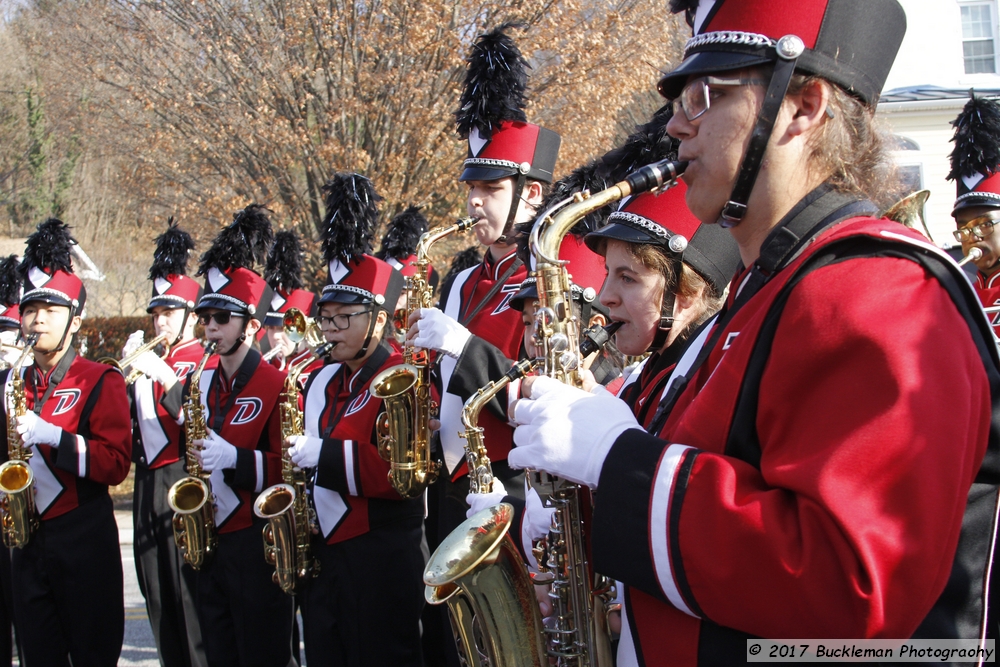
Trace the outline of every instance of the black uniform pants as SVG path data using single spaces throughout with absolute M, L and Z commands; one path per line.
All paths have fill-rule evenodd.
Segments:
M 300 600 L 303 617 L 306 664 L 323 667 L 420 667 L 422 663 L 419 625 L 420 615 L 424 604 L 422 576 L 424 561 L 421 549 L 421 520 L 413 518 L 331 545 L 317 539 L 312 542 L 321 567 L 318 577 L 308 581 Z
M 110 496 L 102 495 L 61 516 L 43 521 L 24 549 L 14 549 L 12 555 L 12 589 L 17 627 L 22 639 L 26 667 L 60 667 L 72 663 L 73 667 L 113 667 L 118 663 L 124 636 L 124 607 L 122 563 L 117 528 Z
M 466 520 L 466 513 L 469 508 L 466 498 L 469 492 L 469 478 L 465 475 L 453 482 L 443 469 L 438 480 L 428 488 L 428 519 L 426 523 L 426 539 L 430 554 L 459 525 Z M 459 659 L 446 605 L 427 605 L 422 617 L 424 657 L 428 667 L 458 667 Z M 498 461 L 491 464 L 494 477 L 504 483 L 507 495 L 524 499 L 524 471 L 512 470 L 505 461 Z
M 172 524 L 173 513 L 167 502 L 168 492 L 175 482 L 186 476 L 183 460 L 152 470 L 138 463 L 135 468 L 134 509 L 133 517 L 135 566 L 140 589 L 145 599 L 147 611 L 161 664 L 165 667 L 207 667 L 208 663 L 206 659 L 194 599 L 194 572 L 185 562 L 174 542 Z
M 272 580 L 274 567 L 266 563 L 263 550 L 262 531 L 266 522 L 255 518 L 252 527 L 219 535 L 218 546 L 215 554 L 196 576 L 197 588 L 196 602 L 207 659 L 211 667 L 284 667 L 297 665 L 291 654 L 293 611 L 293 598 L 285 594 Z

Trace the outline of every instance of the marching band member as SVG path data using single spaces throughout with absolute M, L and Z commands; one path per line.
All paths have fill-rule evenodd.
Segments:
M 17 419 L 17 430 L 25 446 L 35 450 L 29 464 L 34 474 L 35 503 L 40 521 L 26 545 L 12 552 L 13 602 L 26 665 L 117 665 L 124 636 L 123 576 L 117 526 L 108 487 L 123 482 L 129 470 L 131 434 L 128 403 L 122 375 L 109 366 L 79 358 L 70 338 L 80 329 L 86 297 L 84 285 L 72 271 L 70 253 L 73 240 L 65 223 L 49 218 L 30 236 L 19 271 L 24 285 L 20 305 L 22 335 L 37 335 L 33 363 L 22 368 L 27 412 Z M 2 428 L 7 437 L 7 404 L 4 400 Z M 6 397 L 11 378 L 9 370 L 2 375 Z
M 270 361 L 272 365 L 283 371 L 308 357 L 311 353 L 304 339 L 297 343 L 290 340 L 284 331 L 283 322 L 284 315 L 293 307 L 308 317 L 312 314 L 316 298 L 312 292 L 304 289 L 301 276 L 303 251 L 298 235 L 293 231 L 281 231 L 276 233 L 268 258 L 264 276 L 273 293 L 271 304 L 263 323 L 270 349 L 282 348 Z M 299 376 L 300 385 L 304 386 L 311 372 L 323 364 L 318 359 L 316 364 L 308 366 Z
M 152 350 L 144 352 L 133 361 L 131 368 L 145 373 L 128 388 L 132 408 L 135 479 L 133 503 L 134 553 L 136 570 L 161 664 L 168 666 L 207 665 L 196 611 L 193 572 L 185 564 L 174 542 L 172 523 L 173 513 L 167 502 L 168 492 L 175 482 L 186 476 L 181 439 L 181 428 L 178 424 L 182 406 L 183 381 L 203 357 L 204 350 L 193 334 L 197 318 L 194 309 L 203 291 L 199 283 L 186 275 L 188 256 L 194 245 L 190 235 L 170 221 L 167 230 L 156 239 L 156 248 L 149 276 L 154 288 L 146 311 L 151 314 L 154 336 L 167 335 L 168 354 L 162 359 Z M 126 357 L 143 342 L 140 330 L 122 352 Z
M 205 292 L 195 309 L 209 342 L 217 343 L 218 367 L 204 371 L 200 384 L 208 436 L 193 443 L 203 470 L 210 471 L 218 542 L 215 554 L 197 573 L 197 608 L 208 661 L 213 667 L 223 665 L 278 667 L 297 664 L 291 654 L 293 600 L 272 582 L 273 568 L 264 559 L 262 531 L 266 522 L 252 514 L 254 498 L 264 489 L 280 479 L 281 433 L 279 401 L 284 375 L 264 360 L 252 345 L 273 296 L 264 278 L 251 268 L 264 262 L 273 237 L 266 209 L 254 203 L 237 213 L 232 224 L 221 231 L 200 262 L 199 275 L 205 275 Z
M 374 253 L 375 257 L 386 262 L 399 271 L 405 279 L 411 276 L 417 271 L 413 263 L 417 260 L 416 253 L 417 245 L 422 234 L 428 231 L 428 222 L 420 211 L 420 207 L 412 205 L 397 215 L 389 222 L 378 251 Z M 434 291 L 437 287 L 440 278 L 433 266 L 428 265 L 426 279 L 428 286 Z M 404 290 L 396 305 L 396 311 L 406 308 L 406 295 Z
M 297 466 L 316 470 L 313 494 L 319 532 L 312 544 L 320 565 L 317 576 L 307 583 L 301 596 L 306 659 L 308 664 L 366 666 L 421 666 L 419 619 L 423 605 L 421 534 L 424 505 L 421 498 L 402 499 L 388 480 L 389 464 L 379 456 L 376 422 L 384 402 L 371 394 L 370 380 L 383 370 L 402 363 L 403 356 L 387 344 L 391 313 L 402 287 L 404 277 L 389 264 L 366 254 L 377 215 L 377 196 L 369 180 L 357 174 L 338 174 L 324 187 L 327 197 L 323 249 L 330 275 L 319 299 L 319 321 L 327 342 L 337 343 L 329 354 L 331 361 L 312 375 L 304 393 L 304 435 L 288 439 L 290 457 Z
M 876 100 L 906 27 L 898 2 L 708 0 L 682 4 L 696 29 L 681 65 L 662 80 L 659 88 L 676 106 L 667 131 L 679 139 L 688 207 L 702 223 L 729 227 L 747 269 L 735 278 L 722 315 L 692 341 L 663 399 L 667 416 L 657 435 L 647 434 L 628 409 L 599 387 L 589 393 L 542 377 L 533 382 L 512 412 L 518 426 L 509 463 L 548 471 L 597 490 L 592 536 L 594 568 L 631 586 L 630 631 L 645 664 L 731 664 L 745 659 L 748 637 L 978 637 L 996 504 L 996 450 L 983 464 L 989 441 L 997 442 L 991 415 L 1000 374 L 991 332 L 965 279 L 952 263 L 918 234 L 892 222 L 876 219 L 865 188 L 885 184 L 883 148 L 871 125 Z
M 952 214 L 956 221 L 955 237 L 961 244 L 963 254 L 967 256 L 978 248 L 978 258 L 974 254 L 972 261 L 977 269 L 975 288 L 984 307 L 1000 307 L 1000 235 L 995 234 L 995 226 L 1000 217 L 1000 144 L 1000 106 L 996 101 L 973 95 L 953 124 L 956 128 L 949 178 L 956 181 L 957 197 Z M 996 333 L 1000 333 L 1000 313 L 991 313 L 989 317 Z

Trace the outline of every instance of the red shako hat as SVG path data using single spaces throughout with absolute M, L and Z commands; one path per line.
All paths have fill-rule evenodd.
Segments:
M 0 262 L 0 328 L 19 328 L 20 324 L 19 306 L 21 287 L 21 282 L 18 272 L 18 265 L 19 261 L 17 255 L 12 254 Z
M 71 237 L 68 226 L 58 219 L 50 218 L 38 225 L 36 232 L 27 238 L 25 255 L 18 270 L 22 280 L 22 294 L 19 302 L 21 306 L 32 301 L 37 301 L 69 307 L 73 316 L 82 314 L 85 306 L 86 290 L 81 280 L 73 273 L 71 255 L 72 246 L 78 243 Z
M 168 221 L 168 229 L 155 239 L 154 261 L 150 268 L 149 277 L 153 284 L 152 295 L 147 307 L 147 312 L 151 313 L 154 308 L 161 306 L 172 308 L 180 308 L 193 309 L 203 293 L 202 286 L 195 280 L 186 275 L 189 256 L 195 245 L 189 233 L 176 226 L 172 217 Z
M 1000 207 L 1000 105 L 995 100 L 975 96 L 974 91 L 970 91 L 970 99 L 952 125 L 956 128 L 952 141 L 955 145 L 950 157 L 952 169 L 946 178 L 956 181 L 957 193 L 953 214 L 961 209 L 976 206 Z
M 307 316 L 312 314 L 315 296 L 311 291 L 305 290 L 301 276 L 304 251 L 300 239 L 294 231 L 287 230 L 277 232 L 267 260 L 264 276 L 273 293 L 267 314 L 264 320 L 265 326 L 282 326 L 284 313 L 293 308 L 300 310 Z

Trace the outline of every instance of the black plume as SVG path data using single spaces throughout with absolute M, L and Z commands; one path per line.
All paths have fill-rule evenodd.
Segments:
M 970 91 L 971 98 L 959 116 L 951 123 L 956 129 L 952 142 L 956 145 L 950 155 L 951 163 L 951 170 L 947 177 L 951 181 L 979 173 L 985 175 L 991 174 L 1000 170 L 1000 106 L 995 101 L 981 97 L 977 97 Z
M 8 257 L 0 261 L 0 304 L 7 306 L 12 306 L 19 303 L 20 297 L 21 280 L 18 274 L 18 265 L 19 261 L 17 255 L 12 254 Z
M 421 235 L 428 230 L 428 223 L 425 217 L 421 214 L 418 206 L 411 205 L 407 209 L 395 216 L 389 224 L 386 232 L 381 241 L 380 249 L 375 256 L 381 259 L 392 258 L 399 260 L 405 259 L 414 253 Z
M 684 11 L 688 25 L 693 27 L 694 23 L 694 17 L 700 0 L 669 0 L 669 6 L 670 12 L 675 14 Z
M 302 267 L 303 249 L 297 234 L 293 231 L 281 231 L 275 234 L 273 246 L 268 257 L 264 277 L 266 281 L 272 289 L 283 291 L 287 293 L 303 287 L 301 276 Z
M 607 170 L 612 184 L 619 182 L 640 167 L 668 158 L 676 159 L 680 141 L 669 136 L 666 131 L 666 127 L 673 115 L 672 104 L 668 103 L 655 112 L 650 121 L 635 128 L 622 145 L 606 153 L 601 159 Z
M 472 246 L 457 253 L 454 257 L 447 273 L 441 283 L 444 286 L 447 282 L 461 272 L 469 268 L 476 266 L 482 262 L 482 256 L 477 246 Z
M 55 218 L 50 218 L 37 226 L 36 232 L 29 236 L 26 243 L 25 255 L 19 266 L 19 274 L 23 280 L 32 266 L 46 270 L 50 274 L 60 270 L 72 273 L 71 247 L 78 243 L 70 234 L 68 225 Z
M 477 38 L 467 61 L 468 65 L 463 91 L 456 116 L 458 135 L 464 139 L 468 137 L 473 128 L 477 128 L 482 136 L 488 137 L 494 128 L 504 121 L 526 121 L 525 112 L 528 64 L 511 37 L 504 32 L 509 29 L 523 27 L 515 23 L 506 23 Z
M 377 204 L 382 198 L 375 193 L 372 182 L 367 178 L 355 173 L 338 173 L 322 187 L 326 197 L 326 212 L 323 220 L 322 247 L 325 261 L 329 262 L 339 258 L 344 263 L 357 256 L 370 252 L 373 234 L 379 214 Z
M 186 275 L 189 252 L 194 249 L 194 243 L 192 237 L 187 232 L 180 229 L 173 221 L 173 216 L 168 221 L 168 229 L 155 239 L 154 260 L 149 272 L 149 279 L 154 280 L 172 275 Z
M 263 264 L 266 260 L 270 246 L 273 241 L 273 233 L 268 215 L 271 211 L 260 204 L 252 204 L 235 213 L 233 222 L 219 233 L 208 250 L 201 256 L 198 275 L 205 275 L 212 266 L 224 272 L 236 268 L 246 268 L 252 270 L 258 265 Z

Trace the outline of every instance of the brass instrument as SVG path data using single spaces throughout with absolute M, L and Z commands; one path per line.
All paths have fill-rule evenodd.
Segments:
M 555 509 L 546 547 L 549 557 L 540 565 L 552 586 L 553 615 L 545 630 L 548 636 L 548 653 L 558 665 L 597 666 L 611 665 L 613 659 L 606 613 L 614 596 L 613 582 L 594 572 L 588 560 L 581 507 L 581 490 L 578 485 L 543 473 L 528 471 L 541 496 Z M 542 374 L 575 386 L 582 385 L 581 371 L 583 358 L 579 344 L 580 325 L 573 313 L 570 276 L 566 262 L 557 258 L 564 235 L 584 216 L 608 204 L 644 191 L 671 188 L 688 163 L 665 160 L 644 167 L 607 189 L 592 195 L 586 192 L 575 194 L 570 203 L 556 213 L 551 209 L 532 230 L 529 243 L 536 262 L 535 272 L 539 303 L 535 313 L 534 336 L 542 352 Z
M 209 358 L 216 350 L 217 342 L 209 342 L 204 355 L 190 378 L 188 399 L 184 405 L 186 446 L 186 463 L 189 476 L 177 481 L 168 492 L 168 504 L 175 513 L 172 522 L 175 543 L 181 551 L 184 559 L 193 569 L 200 570 L 215 551 L 217 544 L 213 499 L 209 473 L 203 470 L 196 456 L 194 441 L 203 440 L 207 435 L 204 408 L 201 401 L 200 380 Z
M 296 345 L 305 339 L 310 348 L 314 348 L 324 343 L 322 332 L 318 325 L 313 318 L 308 317 L 300 310 L 296 308 L 290 308 L 283 316 L 282 323 L 284 334 Z M 280 346 L 275 346 L 262 355 L 262 361 L 271 361 L 281 350 Z
M 0 492 L 4 493 L 0 505 L 0 521 L 4 545 L 8 548 L 22 548 L 29 542 L 32 532 L 39 526 L 34 496 L 34 476 L 28 461 L 33 454 L 32 448 L 24 446 L 23 440 L 17 429 L 18 418 L 27 413 L 26 398 L 21 370 L 38 339 L 38 334 L 30 334 L 27 339 L 20 356 L 10 370 L 10 386 L 7 407 L 8 460 L 0 468 Z
M 435 408 L 430 399 L 429 360 L 428 352 L 408 346 L 404 348 L 404 363 L 384 370 L 373 378 L 370 385 L 371 394 L 384 401 L 385 411 L 378 417 L 379 453 L 383 459 L 390 462 L 389 481 L 403 498 L 410 498 L 420 494 L 438 475 L 439 464 L 431 459 L 429 418 Z M 451 226 L 438 228 L 425 233 L 421 236 L 416 249 L 415 273 L 406 279 L 407 307 L 403 323 L 408 322 L 409 316 L 418 309 L 432 306 L 433 292 L 426 280 L 427 269 L 430 264 L 428 253 L 434 243 L 454 233 L 464 233 L 480 221 L 471 217 L 460 220 Z
M 288 453 L 287 439 L 304 434 L 303 413 L 299 406 L 298 376 L 315 359 L 324 357 L 337 343 L 324 342 L 313 347 L 310 356 L 291 367 L 286 378 L 280 406 L 282 449 L 282 483 L 271 486 L 260 494 L 253 505 L 256 516 L 269 520 L 263 531 L 265 560 L 276 567 L 272 578 L 286 594 L 295 595 L 299 580 L 318 575 L 319 563 L 311 555 L 310 543 L 312 528 L 315 523 L 315 513 L 310 506 L 307 490 L 307 476 L 304 470 L 294 465 Z M 283 323 L 286 334 L 296 343 L 307 337 L 311 325 L 297 309 L 291 309 L 285 314 Z
M 924 217 L 924 206 L 931 193 L 926 188 L 912 193 L 903 198 L 881 213 L 881 217 L 896 221 L 911 229 L 918 231 L 925 236 L 927 240 L 933 242 L 930 232 Z
M 4 343 L 0 343 L 0 353 L 9 351 L 11 352 L 15 352 L 20 356 L 24 351 L 24 346 L 14 345 Z M 0 371 L 5 370 L 11 366 L 3 357 L 0 357 Z
M 143 373 L 137 370 L 131 370 L 127 375 L 125 372 L 139 356 L 146 352 L 154 349 L 159 345 L 164 345 L 166 349 L 161 357 L 165 359 L 168 355 L 170 350 L 167 334 L 162 334 L 142 345 L 130 354 L 119 360 L 112 357 L 105 357 L 98 359 L 98 363 L 101 363 L 114 366 L 125 376 L 126 385 L 132 385 Z
M 961 267 L 970 262 L 974 262 L 979 259 L 983 256 L 983 252 L 981 248 L 974 246 L 970 250 L 957 264 Z

